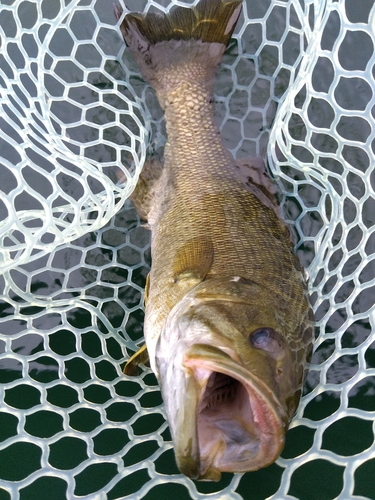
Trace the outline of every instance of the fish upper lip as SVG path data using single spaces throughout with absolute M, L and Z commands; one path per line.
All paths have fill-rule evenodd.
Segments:
M 219 480 L 223 471 L 234 472 L 242 472 L 259 469 L 273 462 L 281 452 L 284 444 L 284 437 L 287 418 L 283 407 L 271 389 L 243 365 L 219 348 L 208 344 L 195 344 L 185 351 L 183 365 L 187 375 L 187 383 L 194 395 L 185 414 L 188 422 L 178 422 L 179 433 L 187 435 L 181 437 L 181 443 L 185 443 L 185 448 L 180 447 L 177 442 L 176 457 L 180 470 L 188 476 L 201 479 Z M 222 397 L 230 401 L 237 389 L 241 392 L 242 398 L 245 402 L 239 405 L 248 407 L 243 418 L 238 410 L 226 411 L 225 404 L 223 414 L 215 414 L 215 405 L 220 406 Z M 204 396 L 210 374 L 222 374 L 213 384 L 213 395 Z M 238 386 L 229 388 L 229 377 Z

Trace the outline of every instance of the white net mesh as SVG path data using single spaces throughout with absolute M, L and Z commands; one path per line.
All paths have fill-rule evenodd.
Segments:
M 147 368 L 139 378 L 129 379 L 120 372 L 126 358 L 142 344 L 143 288 L 150 263 L 149 234 L 141 225 L 132 204 L 124 202 L 134 186 L 146 155 L 146 149 L 159 150 L 165 137 L 161 110 L 151 89 L 142 80 L 121 39 L 109 0 L 0 0 L 0 105 L 0 182 L 1 286 L 0 321 L 0 499 L 133 498 L 159 499 L 164 497 L 234 499 L 325 499 L 374 498 L 375 448 L 373 425 L 375 406 L 375 345 L 372 338 L 375 295 L 374 182 L 374 39 L 375 11 L 372 0 L 348 1 L 290 0 L 247 0 L 215 85 L 218 118 L 227 147 L 239 158 L 267 152 L 272 172 L 282 188 L 284 212 L 294 227 L 299 257 L 307 269 L 319 334 L 304 396 L 288 435 L 285 449 L 277 463 L 264 470 L 243 475 L 224 474 L 220 483 L 197 483 L 181 475 L 176 468 L 169 433 L 156 380 Z M 127 10 L 169 10 L 172 6 L 198 3 L 164 0 L 128 0 Z

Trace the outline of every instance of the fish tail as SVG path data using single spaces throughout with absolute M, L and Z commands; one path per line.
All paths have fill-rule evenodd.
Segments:
M 155 13 L 131 13 L 126 15 L 120 26 L 124 39 L 135 59 L 145 79 L 159 92 L 177 86 L 176 77 L 180 83 L 182 79 L 188 80 L 199 78 L 209 80 L 213 78 L 241 11 L 242 0 L 201 0 L 195 7 L 189 8 L 177 6 L 167 14 Z M 115 15 L 120 18 L 122 14 L 121 7 L 115 6 Z

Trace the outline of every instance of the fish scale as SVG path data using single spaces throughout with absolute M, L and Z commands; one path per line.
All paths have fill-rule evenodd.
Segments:
M 261 283 L 267 283 L 270 288 L 289 295 L 290 274 L 296 272 L 295 259 L 290 250 L 290 242 L 285 239 L 285 229 L 271 210 L 262 206 L 255 196 L 242 189 L 235 189 L 233 180 L 211 179 L 216 185 L 216 192 L 210 187 L 210 194 L 200 191 L 196 199 L 192 199 L 189 186 L 197 185 L 195 177 L 202 168 L 197 167 L 197 173 L 188 171 L 186 177 L 180 176 L 182 188 L 178 190 L 169 210 L 162 217 L 156 233 L 152 238 L 152 260 L 151 282 L 148 296 L 152 308 L 160 308 L 159 302 L 162 301 L 173 305 L 180 292 L 178 288 L 171 288 L 168 284 L 173 274 L 173 265 L 167 270 L 165 263 L 175 261 L 176 250 L 198 235 L 205 237 L 210 236 L 214 246 L 214 260 L 209 275 L 221 275 L 240 276 Z M 174 241 L 174 246 L 166 246 L 165 241 Z M 296 296 L 301 295 L 301 290 L 295 292 Z M 232 200 L 229 206 L 227 199 Z
M 151 234 L 152 267 L 146 285 L 145 339 L 151 367 L 159 380 L 179 468 L 190 477 L 206 480 L 219 480 L 222 471 L 237 472 L 257 469 L 273 462 L 282 450 L 287 426 L 295 411 L 300 397 L 306 361 L 311 349 L 312 318 L 300 265 L 293 253 L 289 232 L 280 218 L 271 183 L 260 160 L 235 161 L 224 145 L 214 118 L 213 89 L 214 77 L 241 9 L 241 1 L 201 0 L 194 9 L 178 7 L 167 16 L 132 14 L 126 15 L 120 29 L 144 77 L 154 88 L 165 113 L 167 136 L 163 169 L 152 170 L 152 162 L 147 166 L 133 195 L 134 203 L 147 218 Z M 143 348 L 127 364 L 126 373 L 134 373 L 136 364 L 145 360 L 145 352 Z M 232 384 L 230 391 L 210 384 L 221 377 Z M 261 330 L 264 340 L 260 345 L 253 340 Z

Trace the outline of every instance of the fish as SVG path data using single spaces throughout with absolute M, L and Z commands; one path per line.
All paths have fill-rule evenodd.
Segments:
M 129 13 L 124 16 L 120 7 L 114 8 L 124 40 L 145 81 L 152 86 L 164 111 L 167 135 L 162 166 L 157 160 L 146 163 L 131 198 L 151 231 L 151 269 L 146 281 L 145 298 L 144 346 L 128 360 L 124 370 L 127 375 L 136 375 L 138 364 L 148 361 L 159 382 L 173 442 L 176 461 L 181 472 L 192 479 L 219 481 L 223 472 L 247 472 L 266 467 L 278 458 L 284 446 L 286 431 L 299 403 L 313 338 L 313 317 L 302 267 L 294 252 L 289 228 L 283 223 L 275 193 L 275 188 L 259 158 L 236 160 L 225 147 L 215 118 L 213 87 L 215 76 L 242 9 L 241 0 L 201 0 L 194 7 L 174 7 L 168 14 L 146 13 Z

